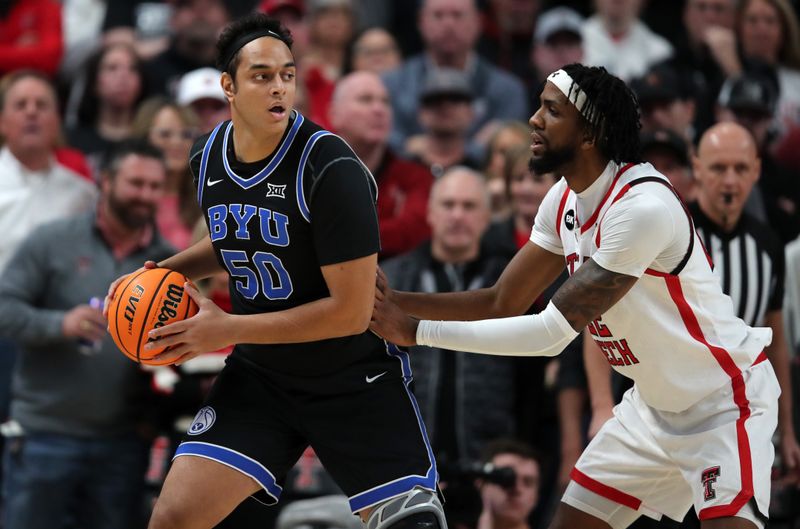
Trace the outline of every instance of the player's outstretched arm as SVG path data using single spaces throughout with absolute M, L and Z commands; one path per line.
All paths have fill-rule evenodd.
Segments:
M 551 300 L 574 330 L 580 331 L 589 323 L 603 314 L 615 304 L 631 289 L 639 278 L 610 271 L 602 267 L 590 258 L 560 287 Z
M 546 250 L 529 241 L 515 256 L 507 266 L 493 287 L 463 292 L 431 294 L 392 291 L 387 283 L 379 278 L 378 287 L 383 289 L 388 298 L 406 313 L 420 319 L 469 321 L 481 319 L 511 316 L 522 314 L 531 306 L 538 297 L 559 275 L 565 266 L 564 257 Z
M 633 286 L 638 278 L 608 271 L 589 259 L 575 273 L 558 291 L 545 310 L 538 314 L 476 321 L 417 321 L 409 317 L 385 296 L 376 298 L 372 329 L 383 337 L 402 345 L 425 345 L 454 350 L 497 355 L 524 356 L 552 356 L 560 353 L 567 344 L 578 335 L 578 330 L 610 308 Z

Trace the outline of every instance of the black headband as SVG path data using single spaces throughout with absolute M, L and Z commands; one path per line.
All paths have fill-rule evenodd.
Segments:
M 258 29 L 241 36 L 233 42 L 223 54 L 221 64 L 226 71 L 233 57 L 240 49 L 253 40 L 264 37 L 270 37 L 275 38 L 283 42 L 289 46 L 285 39 L 277 33 L 271 30 L 265 29 Z

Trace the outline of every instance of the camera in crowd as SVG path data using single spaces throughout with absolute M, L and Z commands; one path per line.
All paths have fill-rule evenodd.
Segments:
M 477 479 L 506 488 L 513 487 L 516 481 L 516 473 L 511 467 L 498 467 L 491 463 L 469 462 L 457 462 L 453 463 L 441 462 L 439 468 L 443 491 L 447 503 L 446 514 L 449 528 L 476 528 L 482 509 L 482 501 L 480 493 L 475 483 Z
M 469 462 L 461 462 L 452 464 L 443 464 L 440 468 L 441 479 L 446 482 L 461 482 L 479 479 L 498 485 L 504 488 L 509 488 L 514 486 L 516 481 L 516 474 L 513 468 L 509 467 L 499 467 L 491 463 Z

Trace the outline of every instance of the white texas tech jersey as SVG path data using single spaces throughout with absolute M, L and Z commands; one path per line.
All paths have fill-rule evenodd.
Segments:
M 629 292 L 600 318 L 589 324 L 588 329 L 614 369 L 633 380 L 639 392 L 649 405 L 660 410 L 674 412 L 682 411 L 723 385 L 729 384 L 756 360 L 771 340 L 771 329 L 749 327 L 735 315 L 731 300 L 723 293 L 688 213 L 666 178 L 648 164 L 627 164 L 619 166 L 612 162 L 597 182 L 579 196 L 570 189 L 563 178 L 551 188 L 538 213 L 530 240 L 549 251 L 565 256 L 568 271 L 572 275 L 589 258 L 607 270 L 640 278 Z M 594 194 L 594 199 L 586 199 L 587 191 Z

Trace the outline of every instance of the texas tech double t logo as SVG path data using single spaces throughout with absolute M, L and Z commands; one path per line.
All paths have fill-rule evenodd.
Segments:
M 701 481 L 704 487 L 704 500 L 707 501 L 714 499 L 716 497 L 716 493 L 712 486 L 717 480 L 717 478 L 720 474 L 720 466 L 715 466 L 706 469 L 702 472 Z

